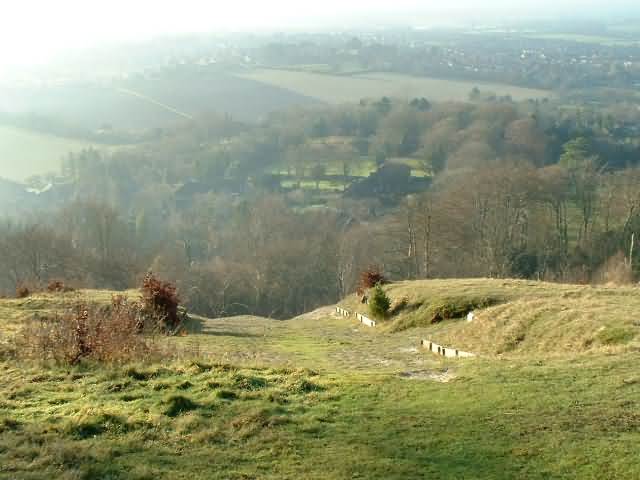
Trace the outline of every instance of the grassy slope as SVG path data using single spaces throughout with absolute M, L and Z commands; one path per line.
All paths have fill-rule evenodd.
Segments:
M 396 74 L 368 73 L 364 75 L 340 76 L 293 71 L 267 69 L 269 70 L 257 70 L 250 73 L 241 75 L 241 77 L 288 89 L 292 91 L 330 103 L 341 103 L 358 101 L 363 98 L 378 98 L 385 96 L 405 98 L 424 97 L 434 101 L 466 100 L 473 87 L 478 86 L 485 91 L 492 91 L 500 95 L 511 95 L 515 100 L 549 97 L 553 94 L 548 91 L 523 88 L 502 84 L 486 84 L 475 82 L 437 79 Z
M 150 102 L 119 91 L 115 87 L 84 85 L 55 86 L 36 89 L 17 89 L 0 93 L 0 109 L 11 112 L 34 113 L 59 119 L 70 124 L 90 129 L 97 129 L 108 123 L 118 130 L 134 130 L 170 126 L 183 120 L 174 113 Z
M 430 327 L 427 333 L 435 341 L 464 350 L 487 355 L 504 354 L 544 357 L 553 356 L 570 356 L 578 353 L 628 350 L 640 348 L 640 321 L 636 315 L 640 305 L 640 289 L 633 287 L 591 286 L 567 285 L 528 281 L 488 279 L 468 279 L 462 280 L 403 282 L 385 287 L 394 302 L 404 298 L 408 299 L 408 307 L 387 321 L 385 327 L 391 330 L 400 330 L 418 325 L 428 326 L 434 306 L 445 305 L 458 305 L 464 306 L 470 304 L 491 304 L 486 308 L 471 308 L 476 314 L 475 320 L 468 324 L 462 316 Z M 353 297 L 342 303 L 347 307 L 366 314 L 367 309 Z
M 550 358 L 541 349 L 523 348 L 519 355 L 480 358 L 456 362 L 415 350 L 418 339 L 429 334 L 440 340 L 463 326 L 456 321 L 398 332 L 360 327 L 353 319 L 337 318 L 326 308 L 287 322 L 248 317 L 214 320 L 194 317 L 191 336 L 174 340 L 181 348 L 183 359 L 169 364 L 114 368 L 40 369 L 5 361 L 0 382 L 0 478 L 234 478 L 483 478 L 606 478 L 631 479 L 640 477 L 640 468 L 635 447 L 640 439 L 638 352 L 632 341 L 619 351 L 592 350 L 585 356 L 580 348 Z M 569 307 L 600 318 L 607 298 L 629 312 L 634 308 L 633 289 L 596 289 L 590 298 L 583 287 L 514 282 L 460 280 L 449 282 L 404 283 L 390 286 L 391 295 L 412 295 L 416 297 L 498 295 L 513 302 L 524 301 L 527 294 L 551 305 L 569 300 L 579 302 Z M 19 323 L 33 311 L 52 311 L 73 302 L 74 294 L 0 302 L 0 324 L 5 327 Z M 108 302 L 110 292 L 83 292 L 99 303 Z M 551 309 L 547 327 L 562 318 Z M 189 356 L 201 357 L 200 363 L 190 362 Z
M 31 175 L 46 173 L 59 170 L 62 158 L 69 153 L 93 146 L 97 148 L 107 148 L 87 141 L 66 138 L 34 132 L 23 129 L 5 126 L 0 126 L 0 176 L 21 182 Z
M 108 123 L 118 130 L 140 130 L 169 127 L 184 122 L 185 118 L 212 112 L 227 113 L 242 121 L 255 121 L 271 112 L 299 105 L 318 105 L 318 101 L 285 89 L 219 72 L 180 72 L 172 74 L 166 72 L 157 78 L 147 78 L 131 79 L 112 86 L 84 85 L 72 85 L 34 89 L 19 89 L 0 91 L 0 110 L 25 113 L 30 112 L 61 119 L 71 124 L 97 130 Z
M 0 339 L 9 337 L 17 332 L 24 321 L 30 318 L 53 316 L 78 303 L 88 303 L 98 305 L 106 305 L 110 304 L 112 297 L 116 292 L 93 290 L 80 290 L 61 294 L 54 294 L 42 293 L 21 299 L 0 299 Z M 138 295 L 137 291 L 127 291 L 126 295 L 133 298 Z
M 272 112 L 302 105 L 306 106 L 320 104 L 317 100 L 286 89 L 245 78 L 241 78 L 225 72 L 215 71 L 190 72 L 186 71 L 173 74 L 166 74 L 160 78 L 132 80 L 125 83 L 125 87 L 191 115 L 198 115 L 211 112 L 228 113 L 239 120 L 252 122 Z

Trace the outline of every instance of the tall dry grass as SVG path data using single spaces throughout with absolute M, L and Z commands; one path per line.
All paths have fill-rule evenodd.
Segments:
M 149 314 L 139 303 L 130 301 L 126 296 L 113 296 L 110 307 L 90 307 L 84 304 L 77 304 L 67 312 L 55 316 L 32 319 L 19 331 L 15 341 L 17 355 L 31 359 L 73 365 L 85 360 L 103 363 L 121 363 L 151 360 L 167 355 L 166 342 L 161 342 L 159 337 L 163 327 L 163 319 Z

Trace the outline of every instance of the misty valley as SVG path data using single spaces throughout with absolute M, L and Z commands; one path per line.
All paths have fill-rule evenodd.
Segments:
M 244 17 L 237 7 L 157 7 L 154 26 L 145 24 L 137 6 L 128 11 L 118 1 L 105 16 L 115 26 L 105 38 L 62 19 L 72 8 L 66 0 L 51 14 L 60 23 L 48 34 L 29 24 L 27 6 L 8 9 L 33 37 L 6 36 L 25 52 L 0 55 L 0 375 L 0 479 L 135 479 L 162 478 L 243 479 L 384 479 L 639 478 L 640 404 L 640 287 L 640 12 L 632 4 L 588 5 L 576 16 L 567 4 L 538 15 L 533 6 L 499 7 L 490 2 L 472 13 L 462 0 L 454 11 L 404 2 L 393 5 L 333 5 L 345 24 L 306 12 L 283 25 L 288 2 L 252 6 Z M 77 17 L 92 22 L 86 10 Z

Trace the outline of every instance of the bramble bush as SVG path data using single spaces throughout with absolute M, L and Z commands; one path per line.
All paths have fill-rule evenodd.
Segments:
M 30 290 L 27 286 L 23 285 L 17 287 L 16 292 L 16 297 L 20 299 L 26 298 L 30 296 L 31 295 L 31 291 Z
M 64 293 L 73 291 L 74 289 L 66 285 L 63 281 L 59 280 L 51 280 L 48 285 L 47 287 L 47 291 L 51 293 Z
M 383 274 L 381 270 L 378 266 L 371 266 L 360 274 L 359 290 L 366 290 L 374 287 L 379 284 L 383 285 L 387 283 L 387 281 Z
M 177 293 L 175 285 L 165 281 L 160 280 L 150 271 L 144 278 L 141 290 L 143 299 L 143 307 L 151 318 L 155 319 L 159 319 L 161 324 L 167 332 L 173 332 L 180 326 L 181 320 L 178 314 L 178 308 L 180 304 L 180 299 Z

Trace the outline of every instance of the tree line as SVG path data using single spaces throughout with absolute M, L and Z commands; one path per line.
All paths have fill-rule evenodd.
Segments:
M 631 281 L 637 277 L 639 263 L 633 249 L 640 222 L 640 173 L 634 134 L 638 113 L 630 109 L 562 109 L 558 104 L 500 101 L 434 104 L 419 98 L 408 102 L 380 99 L 349 106 L 280 112 L 259 125 L 242 125 L 227 117 L 213 117 L 185 125 L 153 143 L 117 152 L 82 151 L 67 158 L 62 174 L 62 201 L 46 209 L 5 221 L 0 229 L 0 290 L 9 295 L 22 285 L 41 286 L 56 278 L 76 286 L 122 289 L 136 285 L 149 270 L 175 281 L 188 308 L 206 315 L 257 314 L 284 319 L 334 301 L 355 290 L 361 271 L 378 264 L 391 279 L 480 276 L 533 278 L 557 281 Z M 327 194 L 280 189 L 277 184 L 261 181 L 274 166 L 296 161 L 318 176 L 338 158 L 348 167 L 365 158 L 377 160 L 379 170 L 387 167 L 402 155 L 432 177 L 430 186 L 419 192 L 354 197 L 345 192 Z M 394 182 L 394 176 L 381 176 L 380 181 Z M 344 174 L 356 183 L 357 176 Z

